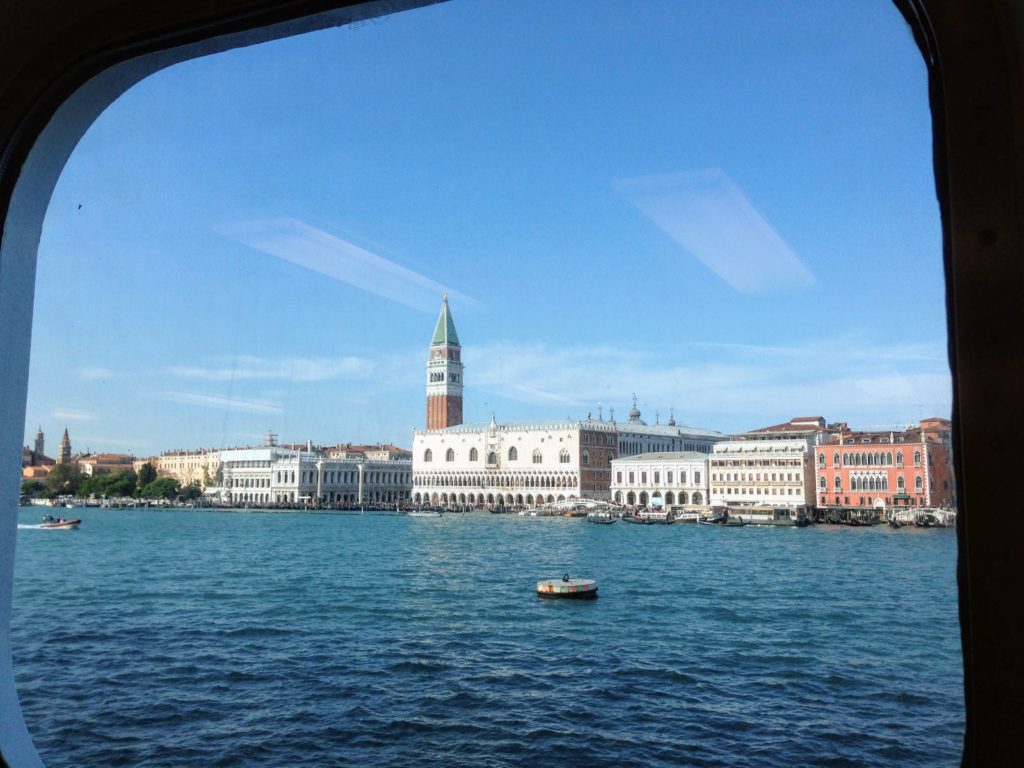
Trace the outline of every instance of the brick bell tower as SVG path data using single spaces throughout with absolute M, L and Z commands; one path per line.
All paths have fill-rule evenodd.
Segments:
M 446 292 L 430 347 L 427 368 L 427 406 L 426 429 L 439 429 L 461 424 L 463 420 L 463 365 L 461 361 L 461 348 L 449 308 Z

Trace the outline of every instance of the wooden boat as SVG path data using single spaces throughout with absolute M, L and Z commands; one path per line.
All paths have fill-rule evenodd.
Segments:
M 741 516 L 735 517 L 727 515 L 720 516 L 698 521 L 698 525 L 706 525 L 722 527 L 738 527 L 748 525 L 748 522 L 744 521 Z
M 608 511 L 595 511 L 587 514 L 586 517 L 587 522 L 606 525 L 616 523 L 617 518 Z

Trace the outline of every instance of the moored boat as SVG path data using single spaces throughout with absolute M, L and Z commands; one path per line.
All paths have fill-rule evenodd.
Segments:
M 774 526 L 796 526 L 800 516 L 800 512 L 796 507 L 759 505 L 761 506 L 746 506 L 733 509 L 729 514 L 729 518 L 739 518 L 749 525 Z
M 724 514 L 706 519 L 702 519 L 698 521 L 698 525 L 706 525 L 722 527 L 738 527 L 748 525 L 748 522 L 744 520 L 742 516 L 731 516 L 727 511 Z
M 593 511 L 587 514 L 586 517 L 587 522 L 606 525 L 615 523 L 617 519 L 610 511 L 604 510 L 597 511 Z

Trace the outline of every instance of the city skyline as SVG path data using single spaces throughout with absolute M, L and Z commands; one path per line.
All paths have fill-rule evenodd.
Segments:
M 452 3 L 200 59 L 154 74 L 111 106 L 81 141 L 54 192 L 41 243 L 25 443 L 40 424 L 49 435 L 69 426 L 76 447 L 150 455 L 168 449 L 253 443 L 271 430 L 293 441 L 408 443 L 412 428 L 423 426 L 426 352 L 442 291 L 448 291 L 463 347 L 466 422 L 595 415 L 626 417 L 634 391 L 646 421 L 675 419 L 682 424 L 735 433 L 809 413 L 856 426 L 901 425 L 950 412 L 939 220 L 932 175 L 926 74 L 907 28 L 886 3 L 737 9 L 732 3 L 703 8 L 652 3 L 626 17 L 612 4 L 589 5 L 585 23 L 576 7 Z

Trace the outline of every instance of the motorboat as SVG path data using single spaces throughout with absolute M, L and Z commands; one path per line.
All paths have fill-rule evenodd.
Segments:
M 604 510 L 597 510 L 589 512 L 586 516 L 587 522 L 606 525 L 615 523 L 617 519 L 610 511 Z
M 420 509 L 416 510 L 411 510 L 405 513 L 407 516 L 414 517 L 442 517 L 444 511 L 437 509 Z
M 45 515 L 42 522 L 39 527 L 45 529 L 77 529 L 81 523 L 81 519 L 66 519 L 62 517 L 54 517 L 50 515 Z

